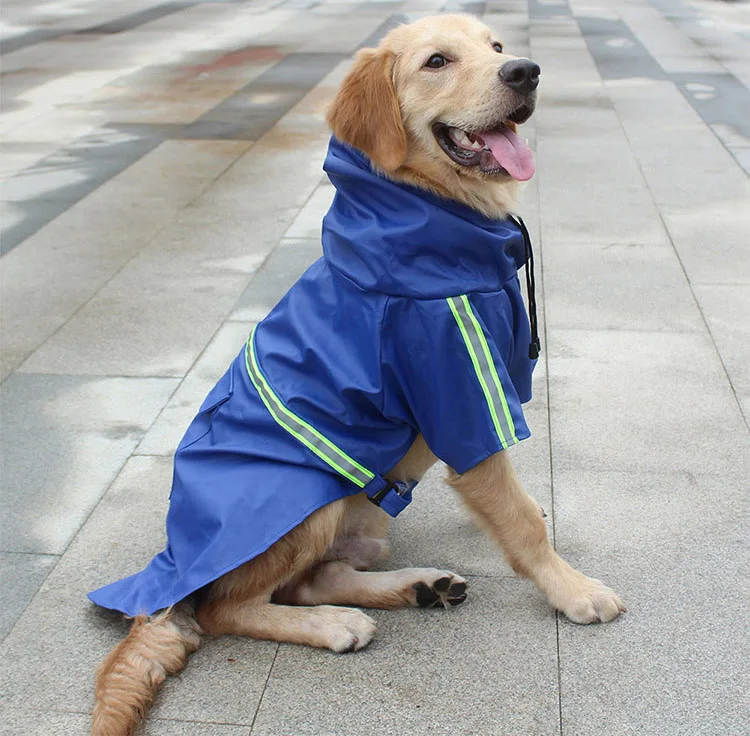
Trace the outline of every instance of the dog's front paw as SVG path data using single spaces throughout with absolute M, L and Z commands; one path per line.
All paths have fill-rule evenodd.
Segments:
M 572 621 L 579 624 L 585 624 L 611 621 L 627 610 L 622 600 L 614 591 L 597 580 L 581 575 L 580 579 L 576 581 L 575 590 L 569 594 L 563 602 L 556 606 L 560 610 Z
M 427 571 L 423 580 L 412 584 L 413 605 L 424 608 L 456 606 L 462 603 L 466 598 L 467 581 L 454 573 L 443 571 Z
M 335 652 L 342 653 L 360 650 L 368 645 L 374 637 L 376 629 L 376 621 L 358 609 L 327 605 L 317 607 L 318 613 L 323 615 L 324 621 L 325 646 Z

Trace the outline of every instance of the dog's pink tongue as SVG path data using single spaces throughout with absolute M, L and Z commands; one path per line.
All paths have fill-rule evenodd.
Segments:
M 480 133 L 482 138 L 499 164 L 506 169 L 513 178 L 520 181 L 526 181 L 533 176 L 535 170 L 531 151 L 524 141 L 507 126 L 503 125 L 497 132 Z

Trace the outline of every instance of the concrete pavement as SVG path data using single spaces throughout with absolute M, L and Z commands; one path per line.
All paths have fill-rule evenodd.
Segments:
M 539 172 L 527 189 L 522 212 L 535 240 L 544 349 L 527 415 L 534 437 L 512 450 L 521 478 L 544 508 L 558 549 L 571 563 L 618 589 L 630 613 L 607 626 L 578 627 L 555 615 L 532 585 L 516 578 L 444 485 L 439 467 L 421 484 L 412 507 L 393 525 L 391 567 L 421 565 L 453 569 L 471 580 L 470 598 L 457 610 L 376 612 L 379 632 L 369 649 L 351 656 L 237 638 L 207 641 L 180 676 L 167 681 L 144 729 L 151 736 L 341 736 L 466 734 L 471 736 L 748 735 L 748 481 L 750 477 L 750 5 L 680 0 L 549 0 L 316 2 L 305 0 L 32 3 L 8 0 L 4 6 L 3 113 L 0 124 L 2 287 L 2 489 L 0 493 L 0 735 L 87 734 L 95 666 L 128 629 L 119 617 L 88 604 L 86 591 L 141 568 L 162 545 L 172 452 L 199 404 L 258 321 L 319 252 L 319 225 L 333 192 L 320 171 L 328 135 L 322 116 L 357 47 L 372 44 L 392 25 L 429 13 L 461 10 L 482 14 L 512 53 L 530 56 L 543 67 L 542 99 L 529 130 Z

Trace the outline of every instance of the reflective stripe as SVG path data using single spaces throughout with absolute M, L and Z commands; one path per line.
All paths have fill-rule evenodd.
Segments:
M 326 463 L 339 473 L 362 489 L 375 477 L 374 473 L 363 467 L 310 425 L 288 409 L 270 387 L 258 364 L 254 342 L 257 324 L 248 339 L 245 352 L 246 365 L 249 377 L 274 420 Z
M 460 330 L 472 363 L 481 386 L 497 433 L 503 448 L 518 442 L 515 432 L 515 428 L 502 385 L 496 370 L 485 336 L 466 295 L 458 297 L 449 297 L 447 301 Z

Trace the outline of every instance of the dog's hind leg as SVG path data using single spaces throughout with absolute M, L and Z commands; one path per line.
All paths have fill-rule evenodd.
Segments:
M 363 536 L 343 536 L 336 538 L 331 546 L 324 555 L 322 562 L 331 562 L 335 561 L 342 562 L 357 570 L 369 570 L 375 562 L 388 554 L 390 548 L 386 540 Z
M 369 608 L 390 609 L 410 607 L 456 606 L 465 600 L 467 583 L 463 578 L 451 572 L 429 568 L 408 568 L 396 571 L 380 572 L 363 572 L 341 562 L 327 562 L 319 565 L 293 584 L 284 587 L 274 594 L 274 600 L 295 605 L 308 605 L 331 604 L 364 606 Z
M 347 504 L 345 499 L 330 504 L 318 510 L 262 554 L 216 581 L 207 592 L 197 611 L 197 618 L 204 632 L 210 635 L 242 635 L 254 638 L 309 645 L 341 652 L 361 649 L 371 641 L 375 632 L 375 621 L 361 611 L 331 606 L 293 607 L 269 602 L 274 590 L 292 585 L 323 558 L 337 534 L 344 526 Z
M 546 594 L 552 605 L 576 623 L 588 623 L 612 620 L 627 609 L 616 593 L 598 581 L 587 577 L 573 568 L 558 556 L 548 539 L 540 508 L 525 492 L 518 481 L 506 450 L 497 453 L 462 475 L 452 473 L 449 480 L 489 534 L 502 548 L 509 563 L 517 573 L 532 580 L 542 592 Z
M 238 635 L 267 640 L 300 644 L 342 652 L 358 650 L 368 645 L 375 634 L 376 622 L 363 612 L 353 608 L 323 605 L 319 606 L 297 606 L 279 605 L 265 601 L 243 601 L 221 600 L 201 609 L 199 619 L 205 632 L 212 635 Z

